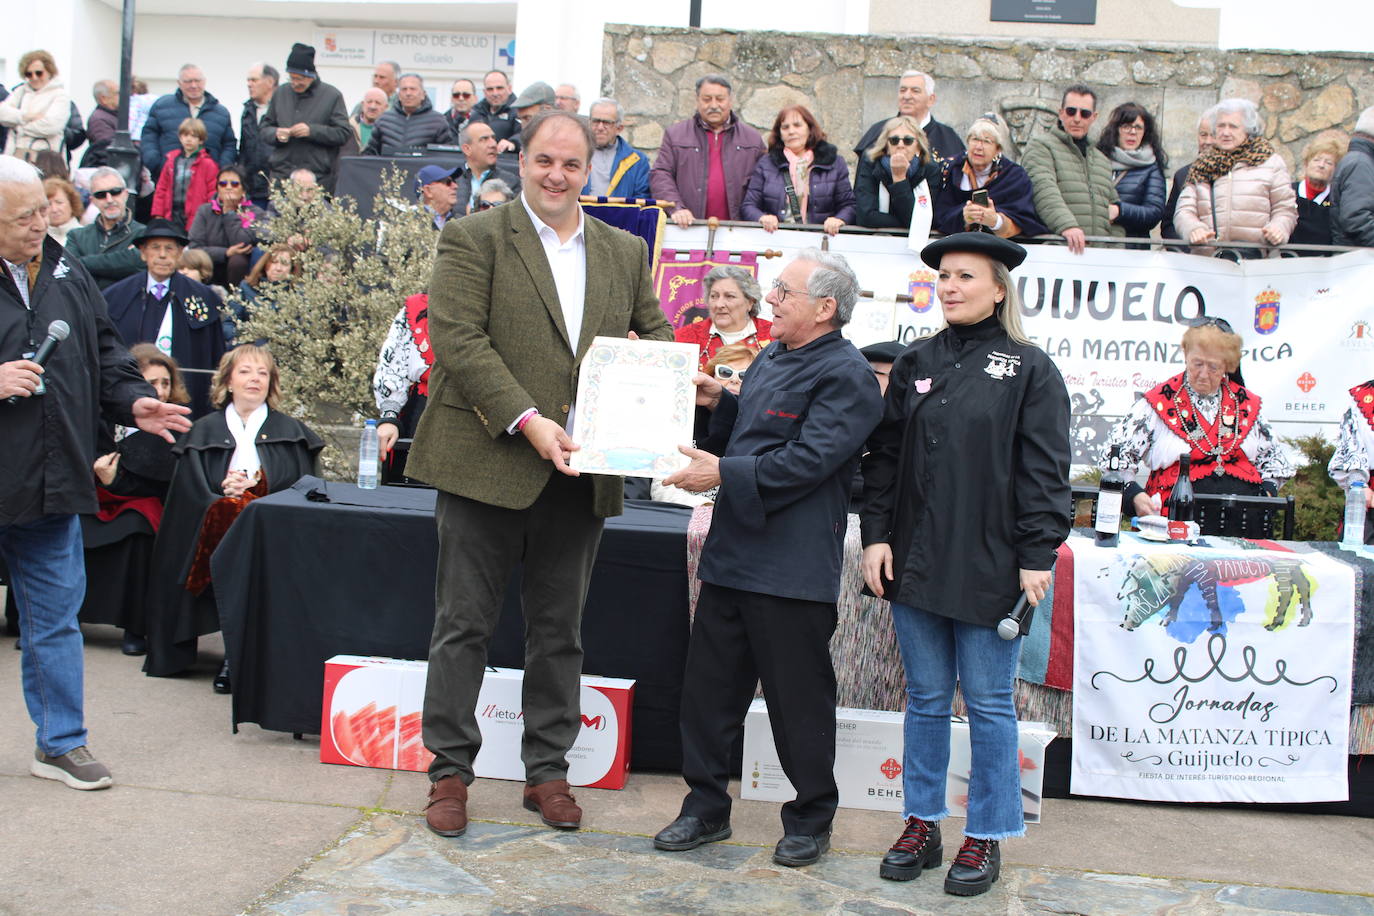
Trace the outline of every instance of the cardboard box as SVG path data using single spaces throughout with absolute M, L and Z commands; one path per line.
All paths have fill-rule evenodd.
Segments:
M 418 771 L 426 771 L 433 756 L 424 746 L 420 732 L 427 662 L 338 655 L 326 662 L 320 756 L 321 762 Z M 583 675 L 580 695 L 582 724 L 577 741 L 568 754 L 570 784 L 615 790 L 624 787 L 628 773 L 634 681 Z M 473 765 L 477 777 L 525 781 L 524 767 L 519 755 L 523 726 L 522 695 L 523 670 L 488 667 L 475 711 L 484 743 Z
M 837 717 L 835 774 L 841 807 L 901 812 L 903 806 L 902 773 L 904 713 L 900 712 L 838 708 Z M 775 749 L 765 701 L 755 698 L 746 717 L 741 798 L 783 802 L 794 799 L 795 791 L 783 771 Z M 1045 749 L 1057 733 L 1045 723 L 1020 722 L 1018 726 L 1025 823 L 1039 823 Z M 970 763 L 967 720 L 953 717 L 946 801 L 952 815 L 965 817 Z

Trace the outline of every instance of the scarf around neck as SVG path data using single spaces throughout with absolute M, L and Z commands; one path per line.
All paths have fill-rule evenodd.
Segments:
M 234 440 L 236 447 L 229 464 L 229 470 L 243 470 L 252 480 L 261 467 L 261 463 L 256 447 L 255 438 L 267 418 L 269 409 L 266 404 L 259 405 L 249 416 L 247 420 L 243 420 L 231 402 L 225 409 L 226 423 L 229 431 Z
M 793 185 L 801 207 L 801 213 L 796 214 L 800 221 L 805 222 L 808 209 L 809 197 L 809 176 L 814 160 L 814 150 L 808 149 L 797 155 L 783 146 L 783 153 L 788 163 Z
M 1276 153 L 1268 140 L 1260 136 L 1252 136 L 1233 150 L 1224 150 L 1214 146 L 1200 156 L 1190 167 L 1189 180 L 1199 182 L 1212 182 L 1231 171 L 1238 165 L 1260 166 Z
M 1153 149 L 1143 146 L 1133 150 L 1128 150 L 1118 146 L 1113 148 L 1110 156 L 1114 171 L 1129 170 L 1154 165 L 1157 160 Z

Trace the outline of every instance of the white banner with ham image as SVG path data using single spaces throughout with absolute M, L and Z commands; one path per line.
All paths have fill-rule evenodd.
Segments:
M 434 757 L 422 744 L 421 721 L 427 662 L 341 655 L 326 661 L 320 751 L 320 762 L 424 772 Z M 623 789 L 628 775 L 634 680 L 582 675 L 580 700 L 582 725 L 576 743 L 568 755 L 570 785 L 609 789 Z M 524 767 L 519 754 L 524 724 L 521 712 L 522 670 L 488 667 L 476 708 L 483 745 L 473 765 L 477 777 L 525 781 Z

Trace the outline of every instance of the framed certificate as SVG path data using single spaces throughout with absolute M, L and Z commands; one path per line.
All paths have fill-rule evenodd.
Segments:
M 678 451 L 678 446 L 692 443 L 696 387 L 691 383 L 698 366 L 699 349 L 695 344 L 602 337 L 595 337 L 583 361 L 570 436 L 582 447 L 571 454 L 571 467 L 584 473 L 661 478 L 687 465 L 689 459 Z

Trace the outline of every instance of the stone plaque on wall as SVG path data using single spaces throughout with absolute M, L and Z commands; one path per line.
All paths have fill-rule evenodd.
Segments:
M 1097 0 L 991 0 L 991 21 L 1073 24 L 1095 24 Z

